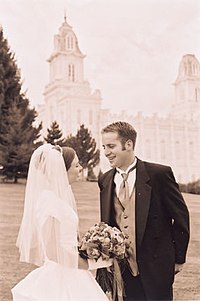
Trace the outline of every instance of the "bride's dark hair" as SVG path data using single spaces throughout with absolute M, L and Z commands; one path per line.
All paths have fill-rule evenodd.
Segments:
M 65 147 L 62 147 L 64 162 L 65 162 L 66 170 L 68 171 L 71 166 L 71 164 L 73 160 L 75 157 L 76 153 L 74 149 L 73 148 L 64 146 Z

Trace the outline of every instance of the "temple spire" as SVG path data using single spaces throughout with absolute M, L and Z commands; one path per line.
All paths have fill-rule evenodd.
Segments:
M 64 23 L 68 23 L 67 22 L 66 9 L 64 11 Z

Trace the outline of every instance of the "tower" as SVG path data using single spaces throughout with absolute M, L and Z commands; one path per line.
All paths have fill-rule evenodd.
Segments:
M 54 48 L 53 52 L 48 60 L 50 67 L 49 86 L 55 85 L 55 82 L 62 81 L 67 82 L 68 86 L 72 83 L 83 83 L 83 60 L 85 56 L 81 52 L 78 45 L 78 41 L 76 36 L 71 27 L 67 22 L 66 16 L 63 23 L 59 29 L 59 33 L 54 36 Z M 48 93 L 48 86 L 46 91 L 44 91 Z
M 75 134 L 82 123 L 90 130 L 99 147 L 100 109 L 101 111 L 101 94 L 99 90 L 91 91 L 90 85 L 88 81 L 84 80 L 84 60 L 85 56 L 81 51 L 78 44 L 78 40 L 72 28 L 68 23 L 66 17 L 65 17 L 58 33 L 54 37 L 54 49 L 48 60 L 49 66 L 49 81 L 44 90 L 44 102 L 46 103 L 39 108 L 40 119 L 43 123 L 44 130 L 50 126 L 53 121 L 57 121 L 65 137 L 66 137 L 70 134 Z
M 200 64 L 195 55 L 191 54 L 185 54 L 182 59 L 179 66 L 179 70 L 177 78 L 174 84 L 175 86 L 175 99 L 172 108 L 172 115 L 176 118 L 182 118 L 188 120 L 195 120 L 199 119 L 200 115 Z

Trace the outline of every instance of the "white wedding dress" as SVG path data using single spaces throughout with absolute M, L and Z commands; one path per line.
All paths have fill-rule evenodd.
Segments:
M 78 269 L 78 253 L 76 248 L 72 247 L 76 238 L 76 231 L 78 219 L 74 210 L 66 205 L 62 206 L 62 202 L 59 203 L 57 198 L 52 198 L 52 193 L 47 191 L 42 194 L 42 202 L 37 215 L 38 229 L 43 235 L 40 242 L 43 247 L 44 264 L 34 270 L 30 273 L 12 289 L 13 299 L 15 301 L 107 301 L 108 299 L 94 278 L 90 271 Z M 48 244 L 53 244 L 56 248 L 48 253 Z M 60 238 L 60 241 L 56 241 L 56 238 Z M 52 232 L 57 232 L 56 235 Z
M 40 190 L 41 182 L 45 180 L 39 177 L 39 173 L 36 173 L 36 178 L 28 177 L 25 200 L 24 214 L 17 242 L 20 252 L 20 260 L 33 263 L 39 266 L 29 274 L 12 289 L 13 301 L 108 301 L 108 299 L 94 278 L 90 271 L 78 269 L 77 233 L 78 225 L 78 217 L 73 202 L 73 195 L 70 185 L 67 185 L 67 191 L 61 191 L 60 188 L 65 189 L 63 185 L 52 189 L 52 184 L 54 185 L 55 181 L 51 182 L 49 188 L 47 184 L 45 189 Z M 62 195 L 67 193 L 67 197 L 61 199 L 59 195 Z M 59 181 L 58 185 L 60 185 L 62 180 L 57 173 Z M 46 175 L 46 165 L 42 175 Z M 62 173 L 62 169 L 59 168 L 59 174 Z M 32 187 L 34 183 L 34 192 Z M 37 194 L 37 201 L 35 198 Z

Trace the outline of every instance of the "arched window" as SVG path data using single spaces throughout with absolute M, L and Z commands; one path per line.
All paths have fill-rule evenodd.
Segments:
M 69 49 L 73 49 L 74 47 L 74 40 L 72 36 L 68 36 L 67 39 L 67 48 Z
M 74 47 L 74 40 L 72 36 L 71 38 L 71 49 L 75 48 Z
M 68 76 L 70 79 L 71 75 L 71 65 L 68 65 Z
M 75 81 L 75 74 L 74 65 L 72 65 L 72 81 Z
M 195 88 L 195 102 L 199 102 L 200 96 L 200 89 L 199 88 Z
M 69 81 L 75 81 L 75 69 L 74 64 L 69 64 L 68 67 L 68 77 Z

